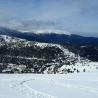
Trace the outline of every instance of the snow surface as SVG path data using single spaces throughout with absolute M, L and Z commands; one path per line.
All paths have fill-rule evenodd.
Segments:
M 49 75 L 45 74 L 44 75 L 32 74 L 0 74 L 0 98 L 98 98 L 98 71 L 95 72 L 87 73 L 69 74 L 62 75 L 64 74 Z

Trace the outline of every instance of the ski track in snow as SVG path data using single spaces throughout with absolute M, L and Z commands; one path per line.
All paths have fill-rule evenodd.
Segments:
M 44 79 L 35 79 L 37 78 L 34 79 L 24 80 L 18 83 L 18 85 L 16 83 L 16 86 L 19 86 L 19 85 L 23 87 L 20 88 L 25 89 L 21 91 L 21 93 L 24 93 L 22 94 L 27 93 L 30 98 L 58 98 L 52 95 L 50 95 L 46 93 L 38 91 L 34 89 L 28 85 L 28 82 L 32 82 L 33 84 L 33 81 L 40 81 L 40 80 L 44 82 L 44 81 L 48 81 L 46 82 L 52 84 L 50 83 L 55 83 L 52 85 L 63 87 L 69 89 L 78 89 L 88 92 L 95 94 L 97 94 L 98 96 L 98 89 L 97 89 L 93 87 L 82 85 L 76 85 L 68 83 L 66 84 L 62 83 L 62 82 L 49 79 L 44 78 L 46 79 L 42 78 Z M 74 79 L 69 79 L 72 81 L 74 81 Z M 27 90 L 26 93 L 24 90 Z M 79 81 L 78 78 L 77 81 Z M 95 80 L 96 81 L 98 81 L 98 80 Z M 93 81 L 94 82 L 94 79 Z
M 90 98 L 98 98 L 98 78 L 96 77 L 97 75 L 94 76 L 94 74 L 88 74 L 88 78 L 86 74 L 86 78 L 84 75 L 85 75 L 84 73 L 81 77 L 81 73 L 80 75 L 73 74 L 75 75 L 70 76 L 72 75 L 55 75 L 57 76 L 53 75 L 30 75 L 32 74 L 24 75 L 20 75 L 14 74 L 16 75 L 10 75 L 10 77 L 6 76 L 8 75 L 6 73 L 5 75 L 0 75 L 0 77 L 2 76 L 3 78 L 2 80 L 1 78 L 0 85 L 1 83 L 0 88 L 2 88 L 2 86 L 1 86 L 4 81 L 4 84 L 6 88 L 10 90 L 10 94 L 12 92 L 13 94 L 13 92 L 20 97 L 12 97 L 14 96 L 10 97 L 5 97 L 7 96 L 1 93 L 0 94 L 0 98 L 65 98 L 67 93 L 69 93 L 71 96 L 71 93 L 75 91 L 75 95 L 79 91 L 79 93 L 81 92 L 86 94 L 83 95 L 87 94 L 85 95 L 89 94 L 93 96 L 89 97 Z M 51 92 L 47 92 L 47 90 L 41 90 L 41 88 L 42 87 L 46 89 L 48 88 L 47 87 L 48 87 L 52 92 L 51 94 Z M 63 95 L 58 95 L 62 93 L 58 93 L 57 92 L 56 89 L 59 91 L 61 90 L 64 94 L 64 92 L 66 93 Z M 73 95 L 70 97 L 66 97 L 68 98 L 79 98 L 79 96 L 76 95 L 76 97 L 74 97 Z M 88 98 L 88 96 L 84 96 L 84 98 Z M 80 97 L 81 98 L 82 98 L 82 94 Z M 54 90 L 51 89 L 52 88 L 54 88 Z M 40 87 L 39 85 L 41 85 L 41 87 Z M 56 92 L 56 93 L 55 95 L 54 93 Z M 70 91 L 68 92 L 65 91 Z M 45 86 L 47 86 L 46 88 Z M 0 90 L 1 92 L 1 89 Z
M 28 80 L 24 80 L 18 83 L 17 82 L 15 83 L 13 84 L 15 85 L 11 84 L 11 87 L 15 87 L 13 88 L 17 89 L 17 87 L 20 87 L 21 90 L 20 91 L 21 94 L 26 94 L 28 98 L 58 98 L 56 97 L 43 92 L 38 91 L 34 89 L 27 85 L 27 82 L 32 82 L 36 80 L 37 79 L 30 79 Z

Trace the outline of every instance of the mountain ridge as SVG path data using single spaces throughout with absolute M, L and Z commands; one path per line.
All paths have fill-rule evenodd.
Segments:
M 88 58 L 81 57 L 73 52 L 70 51 L 67 47 L 63 47 L 62 45 L 57 44 L 41 43 L 32 41 L 28 41 L 23 39 L 12 37 L 5 35 L 0 35 L 0 73 L 44 73 L 53 74 L 60 73 L 64 74 L 69 73 L 80 72 L 91 71 L 96 70 L 97 66 L 94 65 L 98 65 L 98 63 L 93 62 L 87 59 Z
M 49 43 L 64 44 L 68 43 L 78 45 L 92 45 L 90 44 L 97 45 L 98 47 L 98 38 L 92 37 L 85 37 L 80 35 L 72 34 L 69 35 L 65 34 L 57 34 L 53 32 L 49 33 L 45 32 L 47 33 L 43 33 L 37 34 L 33 32 L 22 32 L 15 30 L 14 30 L 7 28 L 0 28 L 0 34 L 8 35 L 11 36 L 20 38 L 29 40 L 30 41 L 35 41 Z

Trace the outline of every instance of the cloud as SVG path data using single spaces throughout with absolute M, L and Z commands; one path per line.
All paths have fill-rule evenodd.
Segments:
M 31 1 L 23 0 L 3 0 L 1 1 L 0 2 L 0 26 L 4 26 L 17 29 L 20 30 L 27 30 L 31 31 L 34 29 L 41 29 L 49 28 L 53 29 L 53 28 L 57 29 L 61 29 L 73 32 L 84 32 L 84 36 L 86 31 L 86 33 L 89 33 L 93 32 L 97 33 L 98 31 L 98 24 L 97 20 L 98 14 L 98 0 L 29 0 Z

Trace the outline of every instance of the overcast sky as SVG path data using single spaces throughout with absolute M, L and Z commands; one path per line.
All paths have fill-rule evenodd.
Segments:
M 92 36 L 98 36 L 98 0 L 0 0 L 0 26 L 7 27 L 14 29 L 27 31 L 31 31 L 34 29 L 58 29 L 68 31 L 72 33 L 87 35 Z

